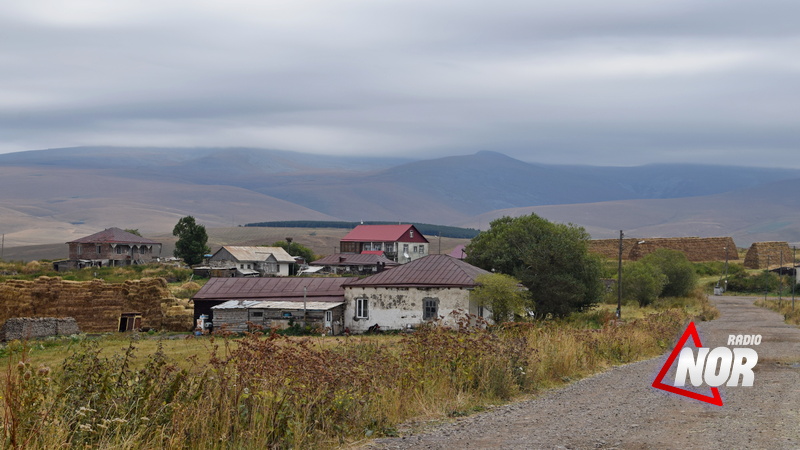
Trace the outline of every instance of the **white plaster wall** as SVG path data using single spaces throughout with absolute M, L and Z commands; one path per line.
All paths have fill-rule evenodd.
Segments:
M 355 333 L 365 332 L 371 326 L 377 323 L 383 329 L 405 329 L 407 325 L 416 326 L 424 322 L 423 317 L 423 299 L 429 297 L 439 299 L 438 310 L 439 317 L 444 316 L 443 324 L 452 326 L 456 323 L 455 319 L 450 313 L 454 310 L 460 310 L 465 313 L 478 314 L 478 306 L 469 302 L 469 290 L 465 288 L 395 288 L 373 287 L 345 287 L 346 308 L 345 313 L 345 326 Z M 368 299 L 369 319 L 355 319 L 356 307 L 356 299 L 365 297 Z

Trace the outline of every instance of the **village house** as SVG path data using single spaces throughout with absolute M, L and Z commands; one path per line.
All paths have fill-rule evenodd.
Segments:
M 223 246 L 208 259 L 208 270 L 217 276 L 241 277 L 289 276 L 291 265 L 295 263 L 295 259 L 280 247 L 250 246 Z
M 332 277 L 316 278 L 294 277 L 268 278 L 212 278 L 193 296 L 194 308 L 194 318 L 197 323 L 209 324 L 212 330 L 246 331 L 251 323 L 266 328 L 276 327 L 285 329 L 290 323 L 299 323 L 303 321 L 312 326 L 316 325 L 334 334 L 341 334 L 344 326 L 344 284 L 355 279 L 348 277 Z
M 321 267 L 323 273 L 340 274 L 347 274 L 370 275 L 389 269 L 398 265 L 398 263 L 387 258 L 381 254 L 370 253 L 362 254 L 340 254 L 342 253 L 327 256 L 309 263 L 311 267 Z
M 454 311 L 473 314 L 480 317 L 490 317 L 491 313 L 470 299 L 470 292 L 478 285 L 475 278 L 489 272 L 447 255 L 430 255 L 366 278 L 349 282 L 344 287 L 344 295 L 346 303 L 345 326 L 354 333 L 367 331 L 369 327 L 378 324 L 381 329 L 396 330 L 415 327 L 423 323 L 440 319 L 444 325 L 455 325 L 456 318 L 450 314 Z
M 403 264 L 428 255 L 430 248 L 429 242 L 413 225 L 403 224 L 399 225 L 358 225 L 340 241 L 340 253 L 351 253 L 355 254 L 370 253 L 381 254 L 391 261 Z
M 161 252 L 162 244 L 115 227 L 112 227 L 97 233 L 66 243 L 69 247 L 69 260 L 55 261 L 53 264 L 56 271 L 76 269 L 87 267 L 122 266 L 137 264 L 143 264 L 151 262 L 159 256 Z

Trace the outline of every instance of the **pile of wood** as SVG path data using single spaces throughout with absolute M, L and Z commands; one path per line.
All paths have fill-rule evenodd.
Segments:
M 782 261 L 784 266 L 792 266 L 793 253 L 787 242 L 776 242 L 756 242 L 751 245 L 746 254 L 744 262 L 745 267 L 751 269 L 763 269 L 776 268 L 780 266 Z
M 41 277 L 33 281 L 13 280 L 0 284 L 0 324 L 13 317 L 74 317 L 83 332 L 104 332 L 117 331 L 121 314 L 137 312 L 142 315 L 142 327 L 175 331 L 189 331 L 192 325 L 192 311 L 182 306 L 178 312 L 173 306 L 179 303 L 168 290 L 166 280 L 159 278 L 152 278 L 120 283 L 107 283 L 101 280 L 82 282 L 65 281 L 58 277 Z
M 637 260 L 659 249 L 663 248 L 680 251 L 685 254 L 688 260 L 695 262 L 714 261 L 739 260 L 738 252 L 735 243 L 731 237 L 713 237 L 709 238 L 691 237 L 683 237 L 681 238 L 629 238 L 623 239 L 623 249 L 622 256 L 623 260 Z M 619 255 L 619 239 L 591 240 L 590 251 L 611 259 L 616 259 Z

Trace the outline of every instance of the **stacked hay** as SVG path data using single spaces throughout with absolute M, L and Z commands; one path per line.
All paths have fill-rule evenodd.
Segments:
M 789 265 L 793 256 L 792 251 L 787 242 L 756 242 L 751 245 L 746 254 L 744 262 L 745 267 L 751 269 L 767 269 L 773 267 L 779 267 L 782 259 L 784 265 Z
M 101 332 L 116 331 L 121 313 L 142 313 L 142 327 L 166 329 L 165 323 L 177 322 L 173 319 L 165 321 L 166 315 L 162 304 L 170 305 L 178 301 L 170 294 L 165 280 L 157 278 L 114 284 L 98 280 L 87 282 L 77 282 L 65 281 L 58 277 L 41 277 L 34 281 L 13 280 L 0 284 L 0 323 L 12 317 L 74 317 L 83 331 L 90 332 Z M 179 331 L 185 331 L 192 327 L 183 327 Z M 192 316 L 188 312 L 187 316 L 190 321 Z
M 688 260 L 694 262 L 734 260 L 739 260 L 738 253 L 735 243 L 731 237 L 713 237 L 709 238 L 691 237 L 685 237 L 681 238 L 652 238 L 637 240 L 630 253 L 630 260 L 637 260 L 659 249 L 664 248 L 679 251 L 685 254 Z
M 609 259 L 618 259 L 619 255 L 619 239 L 599 239 L 595 240 L 591 240 L 589 244 L 589 251 Z M 634 246 L 639 240 L 634 238 L 623 238 L 623 245 L 622 260 L 630 260 L 630 253 Z

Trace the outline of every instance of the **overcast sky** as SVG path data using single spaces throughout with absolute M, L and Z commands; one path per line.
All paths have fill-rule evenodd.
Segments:
M 425 158 L 493 150 L 530 162 L 609 165 L 678 162 L 800 167 L 800 3 L 796 1 L 647 0 L 474 1 L 458 0 L 217 0 L 3 0 L 0 4 L 0 152 L 87 145 L 178 146 L 244 146 L 330 154 L 363 154 Z

